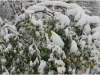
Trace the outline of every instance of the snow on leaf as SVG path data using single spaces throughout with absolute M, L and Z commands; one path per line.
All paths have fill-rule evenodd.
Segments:
M 15 25 L 20 21 L 25 19 L 25 14 L 22 14 L 18 16 L 16 13 L 16 18 Z
M 81 17 L 75 26 L 80 26 L 81 28 L 86 24 L 90 22 L 88 22 L 89 20 L 88 21 L 89 17 L 87 14 L 84 13 L 83 12 Z
M 86 44 L 87 43 L 83 40 L 80 40 L 81 49 L 83 50 Z
M 50 31 L 52 32 L 51 40 L 56 44 L 60 46 L 61 48 L 64 47 L 64 43 L 60 36 L 56 33 L 54 31 Z
M 96 27 L 91 30 L 93 33 L 97 31 L 100 31 L 100 26 L 98 26 Z
M 88 43 L 89 45 L 92 44 L 92 35 L 90 33 L 88 36 Z
M 33 45 L 30 45 L 29 48 L 29 52 L 30 54 L 34 54 L 35 50 L 33 49 Z
M 3 24 L 3 21 L 0 16 L 0 25 Z
M 30 66 L 33 66 L 33 62 L 31 60 L 30 62 Z
M 84 70 L 85 68 L 85 73 L 89 73 L 89 69 L 90 64 L 93 68 L 95 68 L 94 65 L 98 68 L 100 54 L 99 50 L 100 46 L 100 17 L 96 16 L 91 16 L 87 15 L 83 9 L 78 5 L 75 3 L 67 3 L 60 1 L 49 1 L 45 2 L 38 3 L 35 5 L 31 6 L 26 9 L 24 9 L 25 13 L 19 15 L 16 15 L 15 25 L 13 25 L 11 24 L 14 24 L 8 21 L 9 20 L 4 20 L 4 22 L 3 23 L 1 17 L 0 20 L 0 24 L 4 23 L 5 24 L 0 26 L 0 49 L 1 53 L 4 52 L 3 54 L 0 55 L 1 56 L 4 54 L 5 56 L 6 54 L 5 58 L 1 57 L 1 62 L 2 62 L 1 65 L 4 71 L 1 73 L 6 74 L 7 74 L 15 72 L 15 73 L 19 73 L 23 70 L 24 73 L 30 73 L 32 72 L 41 74 L 48 73 L 48 74 L 55 73 L 62 74 L 66 72 L 66 73 L 70 73 L 74 74 L 77 72 L 82 73 Z M 23 24 L 26 25 L 27 25 L 26 28 L 31 27 L 28 30 L 28 31 L 24 29 Z M 20 25 L 20 29 L 18 30 L 17 31 L 16 25 L 15 27 L 16 24 Z M 14 37 L 16 37 L 18 38 L 17 42 L 14 41 L 17 41 L 14 39 L 10 39 Z M 78 54 L 73 57 L 69 57 L 75 54 Z M 20 68 L 21 65 L 22 67 L 22 64 L 27 65 Z M 93 23 L 96 27 L 91 27 Z M 29 30 L 31 29 L 35 30 L 32 32 L 28 32 L 32 30 Z M 57 24 L 55 23 L 55 19 L 57 19 Z M 62 30 L 57 32 L 58 28 Z M 34 39 L 34 36 L 35 34 L 37 39 Z M 79 71 L 77 67 L 77 66 L 81 68 Z M 34 58 L 34 53 L 38 53 L 35 56 Z M 32 67 L 34 67 L 35 68 L 33 72 Z M 15 42 L 13 46 L 12 40 L 14 42 Z M 42 59 L 45 59 L 45 57 L 47 58 L 45 61 Z M 16 65 L 16 63 L 20 63 L 21 64 Z M 51 20 L 49 23 L 46 21 Z M 11 63 L 10 67 L 9 68 L 9 63 Z M 62 13 L 62 7 L 64 11 Z M 45 20 L 45 22 L 43 25 L 43 21 Z M 34 34 L 33 35 L 32 37 L 30 34 Z M 79 35 L 79 37 L 77 33 L 81 34 Z M 14 53 L 14 55 L 16 56 L 12 57 Z M 51 7 L 48 6 L 52 6 L 52 10 Z M 61 10 L 59 9 L 60 7 L 61 9 Z M 25 19 L 26 17 L 27 19 L 27 20 Z M 77 28 L 81 27 L 80 28 L 80 29 Z M 11 54 L 8 53 L 12 52 L 11 53 Z M 47 57 L 45 56 L 48 56 L 48 59 Z M 55 12 L 58 11 L 60 12 Z M 73 26 L 75 25 L 76 27 Z M 48 50 L 50 51 L 45 51 Z M 72 60 L 75 59 L 74 61 Z M 12 61 L 7 61 L 10 60 Z M 27 17 L 28 15 L 28 19 Z M 57 25 L 57 29 L 56 27 Z M 92 34 L 91 32 L 92 30 Z M 77 55 L 77 59 L 76 57 Z M 23 60 L 24 58 L 24 62 Z
M 79 7 L 79 5 L 75 3 L 69 3 L 71 4 L 60 1 L 48 1 L 46 2 L 42 2 L 35 5 L 44 6 L 49 6 L 50 5 L 55 6 L 59 6 L 64 7 L 68 9 L 73 9 L 77 7 Z
M 74 52 L 75 53 L 76 53 L 78 49 L 77 44 L 74 40 L 72 40 L 70 49 L 70 53 Z
M 10 43 L 6 46 L 8 47 L 4 49 L 4 52 L 7 52 L 12 49 L 12 45 Z
M 58 66 L 65 66 L 65 64 L 60 58 L 59 60 L 55 59 L 55 63 L 54 64 Z
M 70 22 L 70 19 L 68 18 L 69 17 L 58 12 L 55 12 L 55 18 L 59 20 L 61 24 L 60 28 L 62 29 L 67 26 L 69 26 Z
M 8 61 L 4 58 L 1 58 L 1 63 L 4 63 Z
M 93 39 L 100 39 L 100 32 L 98 31 L 97 31 L 93 33 L 92 36 Z
M 41 74 L 45 73 L 44 72 L 44 69 L 46 65 L 46 62 L 43 60 L 42 59 L 38 68 L 38 72 Z
M 81 11 L 78 11 L 74 18 L 74 21 L 78 21 L 81 17 L 82 13 Z
M 12 34 L 8 34 L 4 36 L 4 39 L 7 41 L 5 42 L 9 42 L 9 39 L 13 36 L 15 35 L 11 33 Z
M 40 26 L 42 25 L 42 21 L 40 19 L 38 20 L 37 21 L 33 15 L 31 21 L 33 24 L 33 25 Z
M 10 75 L 8 70 L 7 70 L 5 66 L 2 65 L 1 67 L 3 67 L 1 68 L 5 70 L 5 72 L 2 72 L 2 75 Z
M 39 62 L 38 58 L 36 56 L 36 58 L 33 64 L 34 65 L 38 64 Z
M 98 16 L 91 16 L 90 18 L 90 22 L 93 23 L 95 23 L 100 24 L 100 17 Z
M 90 34 L 91 30 L 89 23 L 88 25 L 87 23 L 84 27 L 84 31 L 88 36 Z
M 11 70 L 11 73 L 15 72 L 15 66 L 13 66 Z
M 52 49 L 52 52 L 57 52 L 58 55 L 61 55 L 62 53 L 62 49 L 57 45 L 55 43 Z
M 67 28 L 66 27 L 65 32 L 66 37 L 70 36 L 69 35 L 69 29 Z
M 63 74 L 66 70 L 65 67 L 61 66 L 63 67 L 57 67 L 57 70 L 59 74 Z

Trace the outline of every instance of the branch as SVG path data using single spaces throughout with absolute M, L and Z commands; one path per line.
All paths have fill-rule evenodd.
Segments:
M 54 13 L 50 14 L 44 11 L 36 11 L 35 13 L 41 12 L 46 14 L 50 16 L 53 16 L 53 14 Z
M 23 40 L 29 44 L 30 45 L 32 44 L 30 43 L 25 39 L 23 37 Z
M 58 6 L 66 8 L 71 9 L 78 7 L 80 7 L 78 4 L 74 3 L 69 3 L 71 4 L 60 1 L 46 1 L 48 2 L 44 2 L 36 4 L 36 5 L 43 6 Z

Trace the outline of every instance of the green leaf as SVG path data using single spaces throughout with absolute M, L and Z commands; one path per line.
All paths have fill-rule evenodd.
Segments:
M 51 29 L 46 29 L 45 31 L 48 35 L 50 38 L 52 36 Z

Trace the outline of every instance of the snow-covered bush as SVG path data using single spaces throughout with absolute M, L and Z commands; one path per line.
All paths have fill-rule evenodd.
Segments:
M 0 19 L 0 67 L 1 65 L 0 73 L 3 74 L 52 74 L 95 74 L 99 73 L 100 58 L 99 54 L 100 46 L 100 36 L 99 38 L 100 32 L 99 34 L 100 28 L 99 30 L 100 22 L 100 18 L 96 16 L 90 16 L 86 14 L 82 8 L 78 5 L 74 3 L 70 3 L 70 4 L 59 1 L 47 1 L 49 2 L 45 2 L 39 3 L 33 6 L 31 6 L 27 9 L 24 9 L 25 13 L 21 14 L 18 16 L 16 16 L 15 24 L 14 25 L 10 22 L 6 21 L 2 21 L 2 19 Z

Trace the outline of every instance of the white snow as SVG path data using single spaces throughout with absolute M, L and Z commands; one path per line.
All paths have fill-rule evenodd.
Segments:
M 58 12 L 55 12 L 55 18 L 59 20 L 61 24 L 60 28 L 63 29 L 66 25 L 69 26 L 70 22 L 70 18 L 69 20 L 68 16 L 62 14 Z
M 22 14 L 18 16 L 16 13 L 16 16 L 15 25 L 20 21 L 25 19 L 25 14 Z
M 43 72 L 45 71 L 43 71 L 46 65 L 46 61 L 43 60 L 42 59 L 38 68 L 38 72 L 41 74 L 45 73 Z
M 71 72 L 72 71 L 72 67 L 71 69 L 70 65 L 68 71 Z
M 100 26 L 98 26 L 94 28 L 90 31 L 92 32 L 95 33 L 93 32 L 100 31 Z
M 35 33 L 37 37 L 40 37 L 40 35 L 39 31 L 36 31 Z
M 92 43 L 92 35 L 90 33 L 88 36 L 88 45 L 91 45 Z
M 74 3 L 70 3 L 69 5 L 69 3 L 65 6 L 67 6 L 67 9 L 74 9 L 81 6 L 77 5 L 79 4 Z
M 69 29 L 67 28 L 66 27 L 65 32 L 66 37 L 70 36 L 69 35 Z
M 31 21 L 33 24 L 34 25 L 38 26 L 42 25 L 42 22 L 39 18 L 37 21 L 33 15 Z
M 18 51 L 14 50 L 14 54 L 15 53 Z
M 53 72 L 55 71 L 51 70 L 48 72 L 48 75 L 51 75 L 55 73 Z
M 89 23 L 89 16 L 87 14 L 83 13 L 82 13 L 81 17 L 78 22 L 77 22 L 75 26 L 80 26 L 81 29 L 85 24 Z
M 33 45 L 30 45 L 29 48 L 29 52 L 30 54 L 34 54 L 35 50 L 33 49 Z
M 29 14 L 30 17 L 31 15 L 32 14 L 39 11 L 45 11 L 53 13 L 51 10 L 44 6 L 40 6 L 35 5 L 31 6 L 26 10 L 25 9 L 25 13 Z
M 18 43 L 18 47 L 21 48 L 23 47 L 22 43 Z
M 47 48 L 51 50 L 54 45 L 54 43 L 49 43 L 51 44 L 47 44 Z
M 0 35 L 2 36 L 6 35 L 6 33 L 5 29 L 1 28 L 0 31 Z
M 66 55 L 64 51 L 63 54 L 62 59 L 66 59 Z
M 7 23 L 3 26 L 4 28 L 9 27 L 11 30 L 16 31 L 17 31 L 17 27 L 16 29 L 15 25 L 11 25 Z
M 33 66 L 33 62 L 31 60 L 30 62 L 30 66 Z
M 78 11 L 74 18 L 74 21 L 78 21 L 81 17 L 82 13 L 81 11 Z
M 49 57 L 48 61 L 54 61 L 56 59 L 52 56 L 54 56 L 52 52 L 50 55 L 50 59 Z
M 86 44 L 87 43 L 83 40 L 80 40 L 81 49 L 83 50 Z
M 67 11 L 66 15 L 71 16 L 75 16 L 77 13 L 78 12 L 74 9 L 71 9 L 67 10 Z
M 74 40 L 72 40 L 70 49 L 70 53 L 74 52 L 75 53 L 76 53 L 78 49 L 77 44 Z
M 6 46 L 8 47 L 4 49 L 4 52 L 7 52 L 12 49 L 12 45 L 10 43 Z
M 19 51 L 19 54 L 22 55 L 23 53 L 23 51 Z
M 64 7 L 68 9 L 73 9 L 77 7 L 79 7 L 79 5 L 75 3 L 69 3 L 71 4 L 60 1 L 46 1 L 48 2 L 44 2 L 36 4 L 36 5 L 45 6 L 49 6 L 50 5 L 55 6 L 59 6 Z
M 1 63 L 4 63 L 8 61 L 4 58 L 1 58 Z
M 72 9 L 67 10 L 67 15 L 70 16 L 70 15 L 74 16 L 78 13 L 77 17 L 78 17 L 83 13 L 85 13 L 83 9 L 79 6 L 79 7 Z M 82 13 L 79 13 L 80 12 Z M 80 14 L 80 15 L 79 16 L 79 14 Z
M 81 53 L 79 49 L 78 51 L 78 46 L 76 45 L 80 45 L 82 52 L 84 52 L 84 49 L 87 48 L 91 49 L 91 53 L 90 54 L 94 57 L 89 57 L 89 61 L 93 60 L 98 64 L 93 68 L 97 68 L 99 63 L 100 51 L 100 17 L 96 16 L 90 16 L 85 13 L 86 12 L 90 13 L 90 12 L 86 10 L 84 13 L 84 11 L 80 6 L 74 3 L 67 3 L 60 1 L 48 1 L 46 2 L 39 3 L 33 6 L 32 6 L 25 10 L 25 13 L 18 16 L 17 14 L 16 18 L 15 25 L 20 21 L 25 19 L 26 15 L 26 13 L 29 14 L 29 19 L 32 23 L 33 25 L 38 26 L 41 28 L 40 30 L 35 32 L 36 35 L 39 39 L 39 41 L 35 41 L 33 42 L 35 43 L 28 46 L 29 54 L 34 54 L 37 49 L 38 51 L 38 46 L 42 41 L 41 42 L 41 37 L 46 40 L 43 44 L 44 48 L 46 45 L 46 48 L 50 49 L 51 53 L 49 56 L 50 57 L 48 60 L 49 62 L 43 60 L 40 55 L 39 53 L 37 54 L 41 57 L 36 57 L 35 61 L 30 60 L 29 64 L 30 66 L 31 67 L 37 65 L 37 63 L 39 64 L 38 69 L 38 73 L 42 74 L 46 73 L 44 71 L 45 67 L 50 67 L 46 65 L 48 64 L 46 63 L 53 62 L 54 64 L 54 66 L 57 70 L 58 74 L 62 74 L 67 70 L 65 66 L 65 64 L 64 59 L 65 61 L 67 57 L 63 48 L 65 44 L 60 35 L 53 31 L 51 31 L 52 35 L 49 39 L 48 34 L 43 31 L 44 30 L 47 25 L 43 25 L 43 20 L 47 20 L 46 18 L 44 19 L 41 18 L 41 16 L 46 15 L 38 13 L 36 15 L 35 12 L 40 11 L 44 11 L 50 14 L 54 14 L 54 16 L 52 15 L 54 18 L 54 19 L 58 19 L 59 21 L 56 26 L 59 28 L 63 29 L 64 31 L 65 37 L 66 35 L 65 40 L 68 36 L 71 40 L 71 46 L 69 50 L 70 50 L 69 54 L 72 53 L 78 54 L 81 55 Z M 0 27 L 0 33 L 1 37 L 0 38 L 0 42 L 2 42 L 2 37 L 4 42 L 6 41 L 7 45 L 8 46 L 2 45 L 0 45 L 0 51 L 8 52 L 13 49 L 11 44 L 9 43 L 8 43 L 10 38 L 16 35 L 16 36 L 19 34 L 17 31 L 16 27 L 9 22 L 5 24 L 1 29 Z M 54 7 L 57 6 L 61 6 L 67 8 L 65 10 L 67 14 L 65 15 L 59 12 L 55 12 Z M 82 29 L 83 27 L 83 32 L 81 36 L 79 36 L 75 33 L 74 29 L 74 25 L 79 27 Z M 19 52 L 20 56 L 21 54 L 22 56 L 23 52 L 24 45 L 21 40 L 20 43 L 18 40 L 18 46 L 21 50 Z M 66 65 L 69 67 L 68 70 L 69 71 L 73 73 L 71 74 L 75 74 L 76 73 L 76 69 L 72 68 L 72 66 L 70 65 Z M 85 60 L 85 58 L 83 62 L 84 55 L 83 57 L 83 55 L 79 58 L 82 62 L 80 63 L 86 64 L 88 61 Z M 71 14 L 74 18 L 75 24 L 71 22 L 68 16 L 70 16 Z M 13 66 L 9 67 L 11 68 L 11 71 L 9 72 L 14 72 L 16 67 L 16 66 L 11 65 Z M 49 8 L 45 7 L 49 5 L 51 5 L 53 6 L 53 10 L 47 9 Z M 91 23 L 92 23 L 96 25 L 96 27 L 91 29 L 90 24 Z M 4 63 L 8 61 L 4 58 L 1 58 L 1 62 Z M 9 74 L 8 70 L 4 67 L 6 66 L 1 66 L 7 71 L 2 74 Z M 47 74 L 55 73 L 53 70 L 49 70 L 49 73 Z M 91 68 L 87 68 L 86 72 L 84 73 L 89 73 L 89 69 Z M 3 22 L 1 18 L 0 19 L 0 24 L 4 23 Z M 20 58 L 17 58 L 16 62 L 19 62 L 20 60 Z M 35 44 L 36 45 L 36 49 L 35 51 L 33 45 Z M 13 50 L 15 54 L 16 52 L 16 48 Z M 82 68 L 83 71 L 84 67 L 81 64 Z M 11 31 L 11 33 L 9 33 L 9 28 Z M 25 36 L 26 37 L 28 37 L 27 33 Z M 58 58 L 56 58 L 55 54 L 56 54 Z M 77 59 L 78 58 L 75 58 L 75 62 Z M 41 36 L 42 34 L 43 32 L 43 37 Z M 51 17 L 47 18 L 49 19 L 50 18 L 51 20 Z M 8 21 L 5 20 L 5 22 L 8 22 Z M 70 60 L 69 56 L 68 59 L 69 60 Z M 93 40 L 94 42 L 91 41 Z M 40 31 L 41 29 L 42 31 Z M 62 60 L 63 58 L 64 60 Z M 71 62 L 70 64 L 72 64 Z M 37 16 L 39 17 L 36 17 Z M 71 24 L 73 25 L 70 25 Z M 24 34 L 24 31 L 23 32 Z
M 100 72 L 100 68 L 98 68 L 97 71 L 98 75 Z
M 5 70 L 5 72 L 2 72 L 2 75 L 10 75 L 9 71 L 6 69 L 6 67 L 2 65 L 1 68 Z
M 66 68 L 62 66 L 63 67 L 57 67 L 58 74 L 63 74 L 66 70 Z
M 55 43 L 50 42 L 50 41 L 49 37 L 47 33 L 45 33 L 45 35 L 47 43 L 47 46 L 50 50 L 54 44 Z
M 53 31 L 51 31 L 52 34 L 51 39 L 54 43 L 60 46 L 61 48 L 64 47 L 64 43 L 60 36 L 56 33 Z
M 44 9 L 45 8 L 47 7 L 43 6 L 39 6 L 33 5 L 35 6 L 31 6 L 27 9 L 29 10 L 33 10 L 35 12 L 39 11 L 43 11 Z
M 47 44 L 47 49 L 48 47 L 51 51 L 52 49 L 52 53 L 56 52 L 57 54 L 57 55 L 61 56 L 63 53 L 63 56 L 61 57 L 66 58 L 65 54 L 61 47 L 56 44 L 52 42 L 49 42 L 49 44 Z M 50 56 L 52 57 L 51 54 Z
M 95 38 L 94 43 L 96 47 L 100 47 L 100 40 L 96 39 Z
M 34 10 L 30 10 L 29 9 L 25 10 L 25 13 L 29 14 L 29 15 L 34 13 Z
M 14 65 L 11 70 L 11 72 L 15 72 L 15 68 L 16 69 Z
M 9 42 L 9 39 L 13 36 L 15 35 L 11 33 L 12 34 L 8 34 L 4 36 L 4 39 L 7 41 L 5 42 Z
M 88 25 L 87 23 L 84 27 L 84 31 L 88 36 L 90 34 L 91 30 L 89 23 Z
M 90 10 L 86 9 L 84 9 L 85 13 L 90 13 L 88 14 L 92 13 Z
M 93 39 L 100 39 L 100 32 L 98 31 L 97 31 L 93 33 L 92 36 Z
M 60 58 L 58 61 L 56 58 L 54 64 L 58 66 L 65 66 L 65 64 Z
M 19 35 L 19 33 L 17 32 L 17 28 L 15 27 L 15 25 L 13 25 L 12 24 L 11 25 L 7 23 L 3 26 L 2 33 L 1 33 L 3 35 L 3 32 L 4 34 L 8 34 L 8 29 L 14 34 L 16 35 L 17 38 L 17 35 Z M 4 29 L 4 30 L 3 30 Z M 5 33 L 4 33 L 5 32 Z
M 87 35 L 83 35 L 81 36 L 83 40 L 87 39 Z
M 73 69 L 72 72 L 72 74 L 75 74 L 75 70 L 77 69 Z
M 37 56 L 33 64 L 34 65 L 35 65 L 39 63 L 38 57 Z
M 3 21 L 0 16 L 0 24 L 3 24 Z
M 90 22 L 93 23 L 95 23 L 100 24 L 100 17 L 98 16 L 91 16 L 90 18 Z
M 8 29 L 6 27 L 4 30 L 7 35 L 8 33 Z
M 52 50 L 53 54 L 55 52 L 57 52 L 58 55 L 61 55 L 62 54 L 62 50 L 58 45 L 54 44 L 53 48 L 52 46 Z
M 33 50 L 33 46 L 32 48 L 33 45 L 30 45 L 29 47 L 29 51 Z

